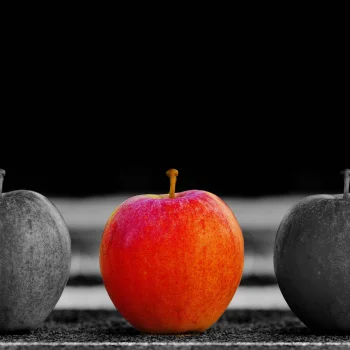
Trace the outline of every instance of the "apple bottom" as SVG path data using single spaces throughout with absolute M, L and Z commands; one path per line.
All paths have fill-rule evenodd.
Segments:
M 185 268 L 181 263 L 172 265 L 169 261 L 165 269 L 152 269 L 151 274 L 148 270 L 140 273 L 129 271 L 130 278 L 116 279 L 110 282 L 107 277 L 105 281 L 105 287 L 115 307 L 130 324 L 141 332 L 163 334 L 172 334 L 194 332 L 203 332 L 216 322 L 224 312 L 232 299 L 238 287 L 240 279 L 234 272 L 240 269 L 233 264 L 229 266 L 222 265 L 219 270 L 209 264 L 208 268 L 203 268 L 204 262 L 199 263 L 195 269 L 196 275 L 185 272 Z M 125 271 L 123 266 L 119 267 Z

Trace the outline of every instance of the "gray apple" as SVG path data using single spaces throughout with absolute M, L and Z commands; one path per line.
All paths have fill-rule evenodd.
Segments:
M 295 203 L 284 216 L 277 230 L 274 249 L 274 266 L 276 278 L 282 294 L 290 308 L 305 325 L 316 331 L 338 333 L 350 333 L 350 209 L 349 186 L 350 170 L 346 169 L 342 173 L 344 177 L 344 193 L 335 195 L 320 194 L 306 197 Z
M 0 168 L 0 332 L 4 333 L 20 331 L 27 331 L 37 328 L 51 313 L 61 296 L 69 277 L 71 261 L 71 241 L 68 229 L 60 213 L 53 203 L 44 196 L 36 192 L 27 190 L 18 190 L 2 194 L 2 187 L 5 171 Z

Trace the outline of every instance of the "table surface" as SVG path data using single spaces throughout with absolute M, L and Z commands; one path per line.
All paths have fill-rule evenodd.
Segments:
M 133 328 L 116 310 L 69 310 L 59 309 L 52 312 L 43 324 L 36 329 L 26 333 L 8 334 L 0 334 L 0 347 L 5 348 L 51 348 L 85 348 L 104 349 L 108 347 L 121 348 L 151 349 L 155 348 L 172 349 L 197 349 L 207 348 L 211 349 L 222 348 L 267 348 L 271 349 L 288 347 L 290 349 L 304 347 L 322 349 L 334 348 L 341 349 L 350 348 L 350 335 L 332 334 L 318 334 L 310 330 L 289 310 L 257 310 L 243 309 L 227 310 L 217 322 L 205 332 L 196 334 L 164 335 L 155 335 L 142 333 Z

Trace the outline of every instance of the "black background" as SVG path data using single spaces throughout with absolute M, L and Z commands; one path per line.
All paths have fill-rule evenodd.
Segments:
M 126 193 L 132 194 L 147 193 L 167 193 L 169 189 L 169 181 L 165 171 L 174 166 L 179 172 L 176 187 L 177 192 L 192 189 L 203 189 L 221 195 L 256 197 L 256 196 L 301 193 L 307 194 L 324 193 L 341 193 L 343 189 L 343 181 L 339 167 L 314 166 L 304 167 L 282 167 L 277 164 L 274 166 L 270 165 L 265 168 L 255 167 L 242 167 L 224 164 L 213 164 L 209 162 L 190 166 L 179 163 L 172 164 L 170 162 L 156 165 L 148 164 L 121 165 L 95 167 L 91 166 L 59 167 L 57 169 L 41 167 L 7 167 L 3 187 L 4 192 L 20 189 L 30 189 L 49 196 L 62 196 L 81 197 L 95 195 Z
M 305 20 L 284 26 L 282 18 L 271 23 L 246 22 L 244 26 L 234 26 L 236 30 L 221 30 L 207 27 L 160 30 L 150 24 L 140 30 L 129 30 L 116 38 L 112 32 L 87 26 L 82 31 L 42 30 L 33 26 L 30 30 L 13 30 L 4 45 L 3 93 L 0 129 L 0 168 L 7 170 L 3 190 L 28 189 L 55 196 L 83 196 L 114 193 L 166 193 L 170 184 L 164 172 L 170 168 L 179 169 L 177 191 L 198 188 L 224 195 L 255 196 L 279 194 L 341 192 L 344 184 L 339 171 L 350 167 L 348 121 L 349 117 L 349 57 L 341 35 L 344 31 L 341 22 L 331 28 L 321 21 L 316 26 Z

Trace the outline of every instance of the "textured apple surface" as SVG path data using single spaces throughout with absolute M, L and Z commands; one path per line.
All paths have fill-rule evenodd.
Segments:
M 103 234 L 100 247 L 100 265 L 101 273 L 107 292 L 118 311 L 138 330 L 153 333 L 169 333 L 202 332 L 219 319 L 233 298 L 242 276 L 244 261 L 244 242 L 241 229 L 233 212 L 220 198 L 209 192 L 197 190 L 175 193 L 175 198 L 169 198 L 169 194 L 159 195 L 143 195 L 131 197 L 119 205 L 107 221 Z
M 298 201 L 286 214 L 281 222 L 277 232 L 274 250 L 274 266 L 277 280 L 284 298 L 294 313 L 309 327 L 316 330 L 350 332 L 350 201 L 343 199 L 343 195 L 312 195 Z
M 54 308 L 59 299 L 68 280 L 71 260 L 71 240 L 65 222 L 56 207 L 46 198 L 40 194 L 30 191 L 20 190 L 1 194 L 0 203 L 0 332 L 33 329 L 42 323 Z

